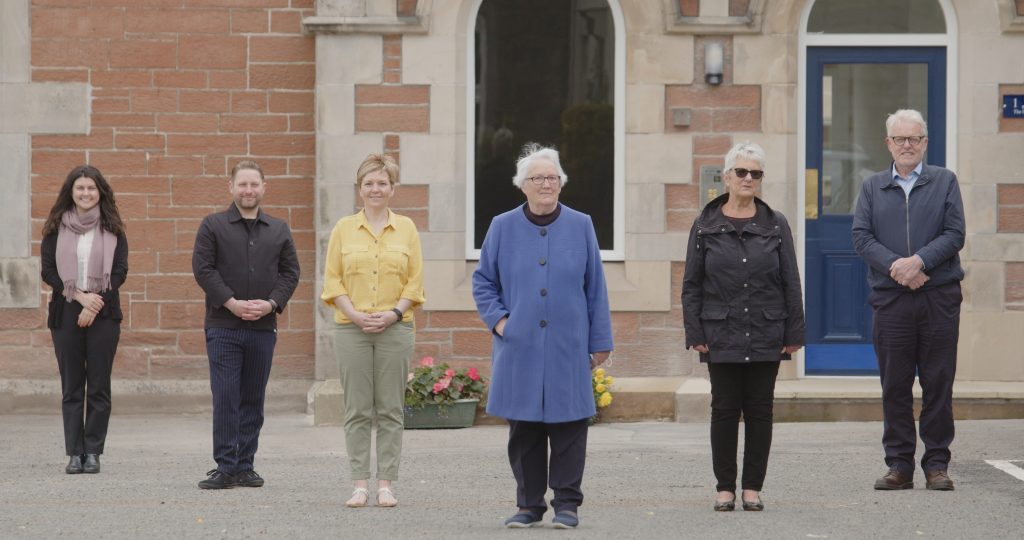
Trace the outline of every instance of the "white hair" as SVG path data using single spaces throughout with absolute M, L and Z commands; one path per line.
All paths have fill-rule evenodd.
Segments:
M 927 124 L 922 115 L 919 111 L 912 109 L 901 109 L 889 115 L 886 121 L 886 128 L 887 136 L 891 136 L 893 130 L 896 125 L 900 123 L 912 123 L 920 125 L 922 129 L 922 135 L 927 137 Z
M 525 180 L 536 160 L 545 160 L 553 164 L 557 170 L 560 178 L 560 186 L 564 186 L 568 179 L 560 163 L 558 151 L 552 148 L 543 146 L 537 143 L 527 143 L 523 148 L 517 163 L 517 171 L 512 180 L 514 185 L 521 190 Z
M 763 148 L 758 144 L 748 141 L 744 141 L 733 146 L 725 156 L 725 171 L 734 168 L 736 161 L 741 158 L 757 162 L 759 166 L 763 169 L 766 161 L 766 154 Z

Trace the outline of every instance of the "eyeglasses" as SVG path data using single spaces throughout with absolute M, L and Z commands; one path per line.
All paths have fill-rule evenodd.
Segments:
M 530 180 L 533 184 L 538 186 L 542 185 L 546 183 L 554 185 L 560 181 L 560 176 L 533 176 L 531 177 L 527 177 L 527 180 Z
M 892 142 L 898 146 L 902 146 L 909 142 L 911 146 L 917 146 L 923 142 L 927 138 L 924 136 L 893 136 L 889 137 Z
M 764 172 L 763 170 L 755 170 L 743 168 L 732 168 L 733 171 L 737 177 L 741 179 L 745 177 L 749 174 L 753 180 L 761 180 L 763 176 Z

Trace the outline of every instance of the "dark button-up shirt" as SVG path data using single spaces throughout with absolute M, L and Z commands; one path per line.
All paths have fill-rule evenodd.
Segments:
M 260 209 L 256 220 L 244 220 L 236 206 L 232 205 L 224 211 L 208 215 L 198 228 L 193 255 L 193 271 L 196 281 L 206 294 L 206 307 L 205 328 L 239 328 L 276 329 L 276 314 L 282 312 L 297 286 L 300 273 L 294 242 L 288 225 L 283 221 L 270 216 Z M 273 300 L 278 309 L 256 321 L 244 321 L 236 316 L 223 305 L 232 297 L 238 300 Z

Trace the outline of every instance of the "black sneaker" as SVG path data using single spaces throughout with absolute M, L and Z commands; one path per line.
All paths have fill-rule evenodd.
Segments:
M 238 485 L 234 476 L 222 472 L 216 469 L 207 472 L 208 478 L 199 482 L 197 486 L 201 489 L 227 489 L 232 488 Z
M 250 469 L 238 473 L 235 477 L 236 485 L 243 487 L 262 487 L 264 484 L 264 479 L 257 473 L 254 470 Z

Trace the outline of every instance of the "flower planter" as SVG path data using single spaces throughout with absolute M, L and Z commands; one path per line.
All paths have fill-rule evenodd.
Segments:
M 469 427 L 473 425 L 479 400 L 475 399 L 466 399 L 456 401 L 445 406 L 443 414 L 440 406 L 435 404 L 426 404 L 421 408 L 412 408 L 406 407 L 404 411 L 404 429 L 428 429 L 461 428 Z

